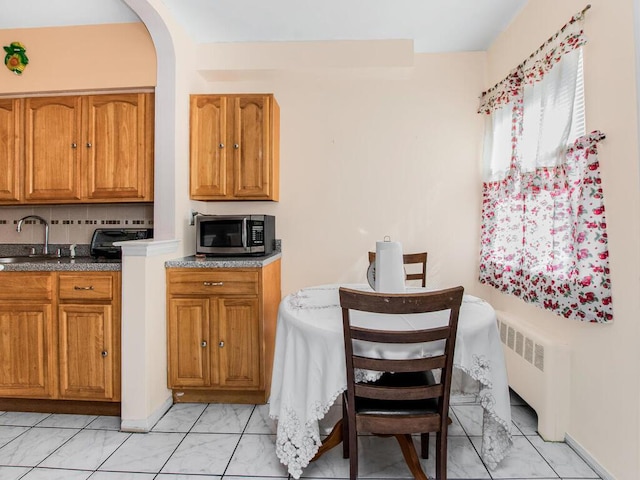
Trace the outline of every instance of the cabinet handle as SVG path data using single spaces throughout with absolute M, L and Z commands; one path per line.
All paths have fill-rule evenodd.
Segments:
M 239 149 L 239 144 L 235 143 L 234 145 L 234 149 Z
M 206 281 L 202 283 L 204 284 L 202 285 L 207 286 L 223 286 L 224 284 L 224 282 L 210 282 Z
M 224 143 L 219 143 L 219 147 L 220 149 L 224 148 Z
M 87 148 L 91 148 L 92 146 L 93 145 L 89 142 L 87 142 L 86 145 Z
M 107 351 L 102 351 L 101 354 L 102 357 L 107 357 L 108 353 Z
M 91 286 L 76 286 L 78 285 L 74 286 L 74 290 L 94 290 L 94 288 L 91 284 Z
M 219 343 L 219 347 L 222 347 L 220 348 L 224 347 L 224 341 L 220 341 Z
M 201 347 L 203 347 L 203 348 L 207 346 L 207 342 L 206 341 L 202 341 L 201 343 Z
M 71 147 L 75 149 L 76 147 L 77 149 L 77 145 L 76 143 L 72 143 L 71 146 Z

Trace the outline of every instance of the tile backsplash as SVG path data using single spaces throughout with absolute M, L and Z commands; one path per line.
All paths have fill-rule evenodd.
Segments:
M 129 204 L 109 204 L 107 205 L 76 205 L 54 206 L 0 206 L 0 244 L 42 244 L 44 237 L 44 228 L 39 221 L 32 219 L 25 220 L 20 234 L 16 230 L 17 223 L 21 217 L 29 215 L 38 215 L 49 222 L 50 230 L 49 240 L 50 244 L 89 244 L 93 233 L 96 228 L 153 228 L 153 205 Z

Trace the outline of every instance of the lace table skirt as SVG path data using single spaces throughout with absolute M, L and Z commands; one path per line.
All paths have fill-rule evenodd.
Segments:
M 283 299 L 279 310 L 269 415 L 277 421 L 276 455 L 296 480 L 317 452 L 321 444 L 318 421 L 323 418 L 341 393 L 346 390 L 346 374 L 342 333 L 342 322 L 337 291 L 339 284 L 304 289 Z M 492 469 L 505 457 L 511 446 L 509 394 L 504 360 L 493 308 L 481 299 L 465 295 L 460 313 L 454 360 L 455 377 L 463 379 L 456 384 L 465 386 L 464 393 L 469 393 L 468 382 L 463 382 L 465 374 L 473 380 L 474 393 L 483 410 L 483 438 L 481 455 L 485 463 Z M 415 317 L 394 319 L 400 329 L 418 328 Z M 389 353 L 398 357 L 429 355 L 433 352 L 408 352 L 404 350 Z M 367 289 L 370 287 L 350 285 L 357 288 Z M 376 322 L 368 317 L 367 322 Z

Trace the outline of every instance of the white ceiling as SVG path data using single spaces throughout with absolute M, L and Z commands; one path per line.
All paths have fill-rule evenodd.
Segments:
M 415 52 L 440 52 L 485 50 L 529 0 L 162 0 L 178 22 L 197 43 L 234 42 L 343 40 L 413 39 Z M 0 28 L 16 28 L 134 22 L 139 20 L 135 13 L 121 0 L 0 0 Z

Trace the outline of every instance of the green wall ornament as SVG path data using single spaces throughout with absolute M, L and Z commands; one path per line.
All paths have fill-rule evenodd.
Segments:
M 7 68 L 16 74 L 20 76 L 28 64 L 29 60 L 26 54 L 26 50 L 23 44 L 19 42 L 13 42 L 8 46 L 3 47 L 6 53 L 5 60 L 5 64 Z

